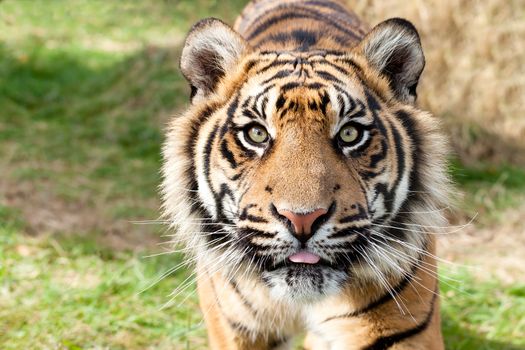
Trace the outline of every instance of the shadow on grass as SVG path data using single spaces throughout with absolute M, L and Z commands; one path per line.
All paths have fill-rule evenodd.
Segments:
M 18 137 L 17 141 L 24 142 L 30 136 L 37 137 L 36 142 L 42 141 L 50 153 L 41 151 L 40 156 L 55 157 L 60 156 L 73 162 L 80 153 L 91 153 L 94 146 L 107 146 L 118 147 L 123 157 L 138 158 L 157 158 L 161 136 L 160 129 L 167 116 L 186 99 L 185 84 L 178 70 L 179 47 L 171 48 L 147 47 L 133 54 L 119 54 L 77 50 L 48 49 L 41 46 L 34 46 L 15 57 L 0 45 L 0 106 L 2 110 L 0 118 L 5 124 L 0 136 L 2 140 Z M 93 146 L 73 150 L 66 146 Z M 89 145 L 81 144 L 90 141 Z
M 8 205 L 19 209 L 32 232 L 86 232 L 97 230 L 104 232 L 146 232 L 151 228 L 129 224 L 129 220 L 158 218 L 157 187 L 160 181 L 160 147 L 162 143 L 162 130 L 166 121 L 188 98 L 189 92 L 178 68 L 180 47 L 146 47 L 134 53 L 110 53 L 79 49 L 50 49 L 41 41 L 14 52 L 0 45 L 0 156 L 6 160 L 0 190 Z

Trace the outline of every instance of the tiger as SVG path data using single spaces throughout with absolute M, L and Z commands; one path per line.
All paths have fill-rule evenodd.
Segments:
M 162 152 L 162 212 L 195 269 L 197 293 L 211 349 L 290 349 L 300 341 L 305 349 L 443 349 L 435 237 L 448 225 L 443 211 L 450 206 L 451 181 L 447 172 L 448 143 L 439 119 L 416 106 L 418 81 L 426 64 L 419 34 L 412 23 L 402 18 L 390 18 L 371 28 L 340 0 L 253 0 L 247 4 L 232 27 L 217 18 L 201 19 L 189 30 L 181 51 L 180 68 L 191 90 L 189 107 L 168 121 Z

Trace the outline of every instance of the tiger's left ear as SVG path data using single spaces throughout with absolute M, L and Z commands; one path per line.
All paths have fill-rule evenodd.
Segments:
M 370 31 L 356 48 L 358 53 L 364 56 L 368 61 L 370 65 L 376 69 L 389 80 L 390 85 L 398 99 L 406 103 L 414 103 L 416 99 L 416 88 L 425 64 L 425 60 L 418 32 L 411 22 L 400 18 L 392 18 L 380 23 Z
M 183 74 L 190 84 L 192 91 L 192 102 L 206 97 L 215 91 L 220 81 L 227 73 L 232 71 L 243 56 L 249 49 L 248 45 L 242 37 L 230 27 L 220 20 L 213 18 L 208 18 L 200 21 L 195 24 L 190 31 L 185 41 L 181 56 L 180 67 Z

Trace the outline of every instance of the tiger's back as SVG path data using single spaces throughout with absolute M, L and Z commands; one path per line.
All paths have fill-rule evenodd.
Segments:
M 339 1 L 329 0 L 322 1 L 314 0 L 307 1 L 295 0 L 261 0 L 250 2 L 245 8 L 235 22 L 234 29 L 240 34 L 255 48 L 261 51 L 313 51 L 317 50 L 330 51 L 345 51 L 359 43 L 369 29 L 358 17 Z
M 182 53 L 181 70 L 192 88 L 191 105 L 186 112 L 171 121 L 164 149 L 163 192 L 165 214 L 177 229 L 177 235 L 196 260 L 200 303 L 206 321 L 211 349 L 287 349 L 295 335 L 307 331 L 307 349 L 442 349 L 434 235 L 445 223 L 440 209 L 448 205 L 449 183 L 445 167 L 447 147 L 436 119 L 415 107 L 417 84 L 425 63 L 416 28 L 403 19 L 389 19 L 370 30 L 354 13 L 336 0 L 258 0 L 250 2 L 236 21 L 233 29 L 217 19 L 200 20 L 190 31 Z

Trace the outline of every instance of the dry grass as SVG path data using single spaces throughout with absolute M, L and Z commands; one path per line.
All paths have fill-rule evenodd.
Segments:
M 525 254 L 525 223 L 522 218 L 525 211 L 525 203 L 515 208 L 510 208 L 501 213 L 506 219 L 497 226 L 478 227 L 477 225 L 470 225 L 461 231 L 448 236 L 442 236 L 439 240 L 439 250 L 441 258 L 467 265 L 477 281 L 488 281 L 496 278 L 501 284 L 508 285 L 522 283 L 525 272 L 524 258 Z
M 463 161 L 482 160 L 525 164 L 525 2 L 521 0 L 431 0 L 401 1 L 355 0 L 348 2 L 358 14 L 370 23 L 375 24 L 389 17 L 404 17 L 413 22 L 420 32 L 427 60 L 427 66 L 419 89 L 421 105 L 445 119 L 451 133 L 453 145 Z

